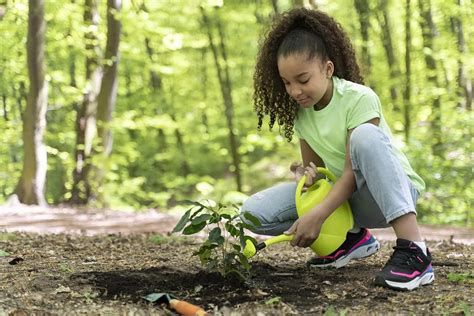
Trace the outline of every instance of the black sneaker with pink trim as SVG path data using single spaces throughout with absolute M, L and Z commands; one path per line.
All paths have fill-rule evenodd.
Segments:
M 361 228 L 360 233 L 347 233 L 345 242 L 341 246 L 328 256 L 314 257 L 307 261 L 307 265 L 312 268 L 328 268 L 332 267 L 339 268 L 348 264 L 350 260 L 365 258 L 377 252 L 380 248 L 380 244 L 370 232 L 367 228 Z
M 393 254 L 384 267 L 377 275 L 375 279 L 375 283 L 376 285 L 398 290 L 412 290 L 421 286 L 432 283 L 434 279 L 434 274 L 431 263 L 432 259 L 430 252 L 427 249 L 427 255 L 425 255 L 422 249 L 417 246 L 414 242 L 403 239 L 397 239 Z

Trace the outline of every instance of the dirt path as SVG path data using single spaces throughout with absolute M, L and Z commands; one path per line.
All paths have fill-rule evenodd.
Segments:
M 14 232 L 49 233 L 64 233 L 85 235 L 89 236 L 107 234 L 159 233 L 164 234 L 170 231 L 180 218 L 180 214 L 172 214 L 150 210 L 143 212 L 136 212 L 128 211 L 76 209 L 64 207 L 58 207 L 44 208 L 32 206 L 19 205 L 15 206 L 0 206 L 0 231 Z M 454 227 L 426 225 L 421 225 L 422 234 L 425 239 L 435 241 L 449 240 L 457 243 L 474 244 L 474 229 Z M 396 240 L 392 230 L 389 228 L 372 230 L 374 234 L 381 240 Z

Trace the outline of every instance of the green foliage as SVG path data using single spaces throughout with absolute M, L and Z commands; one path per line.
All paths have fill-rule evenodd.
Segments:
M 201 245 L 198 251 L 192 254 L 199 257 L 202 265 L 211 271 L 217 271 L 224 277 L 231 275 L 239 278 L 245 280 L 249 275 L 250 266 L 248 260 L 242 252 L 247 239 L 256 244 L 256 240 L 245 234 L 244 228 L 249 227 L 239 219 L 239 208 L 235 205 L 227 206 L 213 202 L 208 200 L 206 204 L 190 201 L 188 202 L 194 206 L 186 211 L 173 230 L 173 232 L 181 232 L 185 235 L 197 234 L 206 228 L 207 237 Z M 260 225 L 258 220 L 248 213 L 243 214 L 255 225 Z
M 474 273 L 470 272 L 465 272 L 467 273 L 449 273 L 448 275 L 448 279 L 450 282 L 459 283 L 466 283 L 466 282 L 470 283 L 474 283 Z
M 265 305 L 272 305 L 279 304 L 281 301 L 281 297 L 277 296 L 275 296 L 265 301 Z
M 117 101 L 111 125 L 114 137 L 113 151 L 106 161 L 96 161 L 106 173 L 106 182 L 100 189 L 104 198 L 96 206 L 133 209 L 170 208 L 182 199 L 243 199 L 235 196 L 235 184 L 222 96 L 199 5 L 205 5 L 210 18 L 215 23 L 216 12 L 207 1 L 167 1 L 145 1 L 147 8 L 142 8 L 139 1 L 125 1 L 119 17 L 122 23 Z M 474 36 L 470 1 L 462 1 L 462 6 L 440 0 L 432 0 L 431 5 L 437 33 L 432 54 L 436 62 L 439 87 L 434 87 L 427 79 L 422 33 L 418 19 L 412 19 L 411 79 L 412 96 L 408 106 L 411 123 L 409 139 L 403 139 L 406 128 L 402 96 L 405 82 L 404 56 L 405 52 L 404 13 L 397 2 L 387 2 L 394 50 L 398 74 L 393 76 L 387 60 L 381 26 L 379 22 L 381 12 L 375 1 L 370 1 L 368 45 L 371 59 L 370 71 L 365 76 L 366 81 L 380 96 L 386 118 L 414 168 L 427 183 L 427 189 L 419 201 L 419 220 L 424 223 L 463 225 L 473 226 L 472 131 L 473 114 L 462 103 L 465 98 L 458 80 L 459 64 L 464 64 L 466 77 L 472 80 L 474 41 L 466 40 Z M 300 157 L 297 142 L 288 143 L 279 135 L 277 125 L 272 133 L 265 127 L 257 133 L 252 98 L 252 75 L 261 33 L 272 21 L 274 12 L 270 1 L 231 1 L 224 1 L 218 12 L 223 27 L 234 105 L 234 131 L 238 137 L 238 150 L 240 155 L 244 195 L 249 194 L 287 179 L 289 164 Z M 48 81 L 48 108 L 45 140 L 48 152 L 48 167 L 46 197 L 50 204 L 61 204 L 70 198 L 73 180 L 76 116 L 86 88 L 85 47 L 84 2 L 57 0 L 46 3 L 45 16 L 47 21 L 45 50 L 46 74 Z M 0 203 L 4 202 L 16 187 L 22 168 L 22 113 L 25 109 L 29 84 L 26 59 L 26 37 L 29 5 L 24 1 L 8 1 L 0 26 L 2 36 L 0 88 Z M 335 17 L 347 31 L 361 63 L 363 46 L 358 15 L 351 0 L 328 1 L 318 7 Z M 443 139 L 443 155 L 433 155 L 432 101 L 440 99 Z M 99 50 L 104 51 L 106 35 L 105 2 L 99 2 L 99 12 L 101 17 L 97 31 Z M 463 24 L 465 51 L 460 53 L 452 18 L 458 18 Z M 293 1 L 278 2 L 280 11 L 291 8 Z M 412 16 L 419 17 L 419 7 L 412 1 Z M 390 86 L 395 86 L 398 98 L 392 99 Z M 154 84 L 152 78 L 159 78 L 159 85 Z M 365 72 L 369 65 L 361 65 Z

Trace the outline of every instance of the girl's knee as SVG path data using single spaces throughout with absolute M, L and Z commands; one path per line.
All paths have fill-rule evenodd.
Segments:
M 355 128 L 351 133 L 350 144 L 352 150 L 372 150 L 382 138 L 380 136 L 381 131 L 378 126 L 370 123 L 364 123 Z

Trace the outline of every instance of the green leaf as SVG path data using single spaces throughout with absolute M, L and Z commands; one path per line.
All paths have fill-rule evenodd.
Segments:
M 245 248 L 246 241 L 245 240 L 245 234 L 242 226 L 240 226 L 239 229 L 239 238 L 240 244 L 243 250 L 244 247 Z
M 211 242 L 213 242 L 217 243 L 218 238 L 221 237 L 221 229 L 218 227 L 216 227 L 210 231 L 208 240 Z
M 202 212 L 205 208 L 201 206 L 201 207 L 191 214 L 193 215 L 190 216 L 190 220 L 193 220 L 197 215 L 198 217 L 198 214 Z
M 172 232 L 173 233 L 181 231 L 184 227 L 188 221 L 190 217 L 190 215 L 192 208 L 185 212 L 185 213 L 181 218 L 177 224 L 174 228 Z
M 202 224 L 200 223 L 205 222 L 212 217 L 211 216 L 210 214 L 202 214 L 196 217 L 192 220 L 192 224 L 195 225 Z
M 0 257 L 3 257 L 11 255 L 10 254 L 2 250 L 0 250 Z
M 228 231 L 230 235 L 234 237 L 238 237 L 239 233 L 237 228 L 229 222 L 227 222 L 226 224 L 225 222 L 225 227 L 227 231 Z
M 195 225 L 193 224 L 188 225 L 183 231 L 183 234 L 188 235 L 194 234 L 200 231 L 206 226 L 206 222 L 200 222 L 200 223 Z
M 238 226 L 240 228 L 245 228 L 249 230 L 251 230 L 255 228 L 255 226 L 244 223 L 239 223 L 235 226 Z
M 218 237 L 216 242 L 219 246 L 220 245 L 224 244 L 225 240 L 226 239 L 222 236 L 221 236 L 219 237 Z
M 242 266 L 247 270 L 251 269 L 250 268 L 250 265 L 248 261 L 248 260 L 244 254 L 239 252 L 237 255 L 238 255 L 239 261 Z
M 276 297 L 273 297 L 269 299 L 265 302 L 266 305 L 270 305 L 277 304 L 280 302 L 281 298 L 278 296 L 274 296 Z
M 261 224 L 258 218 L 257 218 L 250 213 L 246 211 L 243 214 L 244 218 L 248 220 L 256 227 L 262 226 L 261 225 Z

